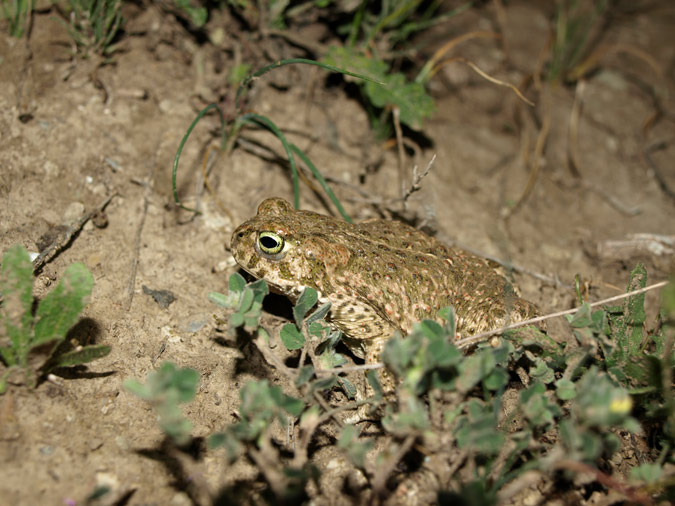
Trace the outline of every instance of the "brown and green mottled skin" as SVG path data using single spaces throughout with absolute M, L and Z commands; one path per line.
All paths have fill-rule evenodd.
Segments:
M 386 342 L 396 330 L 409 334 L 414 322 L 427 318 L 436 319 L 439 308 L 451 305 L 456 309 L 458 334 L 471 334 L 499 327 L 537 314 L 536 306 L 517 296 L 509 284 L 487 260 L 457 249 L 449 248 L 418 230 L 398 221 L 371 220 L 356 224 L 308 211 L 296 211 L 285 199 L 271 198 L 260 203 L 256 216 L 240 225 L 232 234 L 231 249 L 238 264 L 257 278 L 264 278 L 273 290 L 296 300 L 306 285 L 318 291 L 322 302 L 331 301 L 330 321 L 347 336 L 346 343 L 354 353 L 370 362 L 376 362 Z M 272 257 L 263 253 L 258 244 L 258 237 L 261 232 L 273 232 L 285 240 L 285 252 Z

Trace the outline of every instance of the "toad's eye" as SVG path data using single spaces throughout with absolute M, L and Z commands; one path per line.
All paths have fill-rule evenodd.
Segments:
M 258 247 L 260 248 L 261 252 L 267 255 L 277 255 L 283 251 L 285 243 L 284 239 L 277 233 L 265 231 L 267 232 L 260 232 L 258 236 Z

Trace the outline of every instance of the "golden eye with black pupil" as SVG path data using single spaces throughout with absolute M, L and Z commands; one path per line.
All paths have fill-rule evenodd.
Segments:
M 258 246 L 262 253 L 273 256 L 279 254 L 284 248 L 285 242 L 283 238 L 279 235 L 273 232 L 260 232 L 258 236 Z

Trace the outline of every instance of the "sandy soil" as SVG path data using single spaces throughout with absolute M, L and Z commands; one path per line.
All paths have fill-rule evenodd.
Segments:
M 215 99 L 231 107 L 232 91 L 225 79 L 238 53 L 255 68 L 275 58 L 307 54 L 274 38 L 264 41 L 234 29 L 221 47 L 197 43 L 174 18 L 152 7 L 142 10 L 126 7 L 126 35 L 111 65 L 72 59 L 69 35 L 50 11 L 37 12 L 29 44 L 0 32 L 0 252 L 19 242 L 32 252 L 59 226 L 68 225 L 114 193 L 103 229 L 89 222 L 67 248 L 43 269 L 36 282 L 36 296 L 45 294 L 71 262 L 84 262 L 95 276 L 95 288 L 79 329 L 88 342 L 111 344 L 112 354 L 33 390 L 14 388 L 0 399 L 0 505 L 81 504 L 99 484 L 113 489 L 105 504 L 193 504 L 192 474 L 162 451 L 163 438 L 151 407 L 121 387 L 128 378 L 143 378 L 166 359 L 201 372 L 198 398 L 185 409 L 197 436 L 205 436 L 235 420 L 239 387 L 249 380 L 265 378 L 278 383 L 282 379 L 244 339 L 217 331 L 207 293 L 226 290 L 226 279 L 236 268 L 227 249 L 232 228 L 255 212 L 256 205 L 267 196 L 293 197 L 290 176 L 283 165 L 252 153 L 252 140 L 281 155 L 278 141 L 264 132 L 245 132 L 248 143 L 237 148 L 229 159 L 218 159 L 210 177 L 216 194 L 201 191 L 199 168 L 204 148 L 214 144 L 215 117 L 198 124 L 182 156 L 178 188 L 183 199 L 205 211 L 198 219 L 176 210 L 171 195 L 171 166 L 179 141 L 199 109 Z M 603 58 L 601 68 L 580 87 L 557 87 L 527 94 L 538 101 L 533 109 L 519 101 L 510 90 L 487 82 L 461 64 L 447 66 L 431 84 L 438 111 L 424 126 L 425 148 L 404 163 L 410 179 L 414 162 L 424 167 L 435 154 L 435 164 L 405 215 L 430 225 L 444 240 L 505 259 L 549 278 L 549 282 L 523 273 L 515 275 L 525 295 L 549 312 L 574 306 L 573 275 L 589 282 L 591 300 L 621 292 L 636 261 L 646 262 L 651 280 L 662 280 L 673 267 L 672 252 L 661 256 L 639 246 L 612 246 L 636 233 L 675 236 L 674 111 L 675 9 L 665 1 L 649 10 L 615 20 L 605 42 L 638 48 L 659 64 L 660 75 L 640 57 L 610 50 Z M 384 208 L 371 203 L 398 196 L 396 151 L 373 139 L 363 107 L 341 87 L 327 86 L 322 72 L 297 65 L 272 74 L 257 85 L 250 108 L 275 120 L 334 182 L 333 187 L 351 215 L 360 219 L 381 214 Z M 473 30 L 503 30 L 504 46 L 491 38 L 465 42 L 455 51 L 497 77 L 518 84 L 532 71 L 549 32 L 550 14 L 533 3 L 510 3 L 502 27 L 491 6 L 472 11 L 426 35 L 429 53 L 448 39 Z M 228 468 L 219 452 L 200 453 L 198 472 L 212 490 L 235 485 L 260 490 L 258 471 L 244 461 Z M 351 504 L 342 487 L 350 466 L 334 448 L 326 444 L 313 457 L 325 473 L 314 504 Z M 521 195 L 531 172 L 522 155 L 526 144 L 531 155 L 543 117 L 552 118 L 539 174 L 530 196 L 505 220 L 502 215 Z M 568 142 L 568 127 L 576 95 L 582 102 L 577 143 Z M 162 309 L 141 287 L 172 290 L 177 301 Z M 300 195 L 302 208 L 332 212 L 306 185 Z M 208 26 L 234 26 L 237 21 L 221 16 Z M 265 322 L 278 328 L 284 318 L 268 315 Z M 575 152 L 578 176 L 569 168 L 569 153 Z M 390 502 L 405 503 L 411 498 L 400 492 Z M 658 101 L 661 115 L 647 125 Z M 652 312 L 659 295 L 651 292 L 648 299 Z

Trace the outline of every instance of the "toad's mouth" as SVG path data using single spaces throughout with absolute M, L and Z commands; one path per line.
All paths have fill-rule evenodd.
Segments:
M 271 292 L 280 295 L 288 297 L 295 303 L 306 287 L 293 282 L 288 281 L 271 279 L 268 272 L 263 269 L 253 269 L 239 262 L 238 261 L 239 266 L 252 277 L 265 280 Z M 317 290 L 319 297 L 321 297 L 321 292 Z

